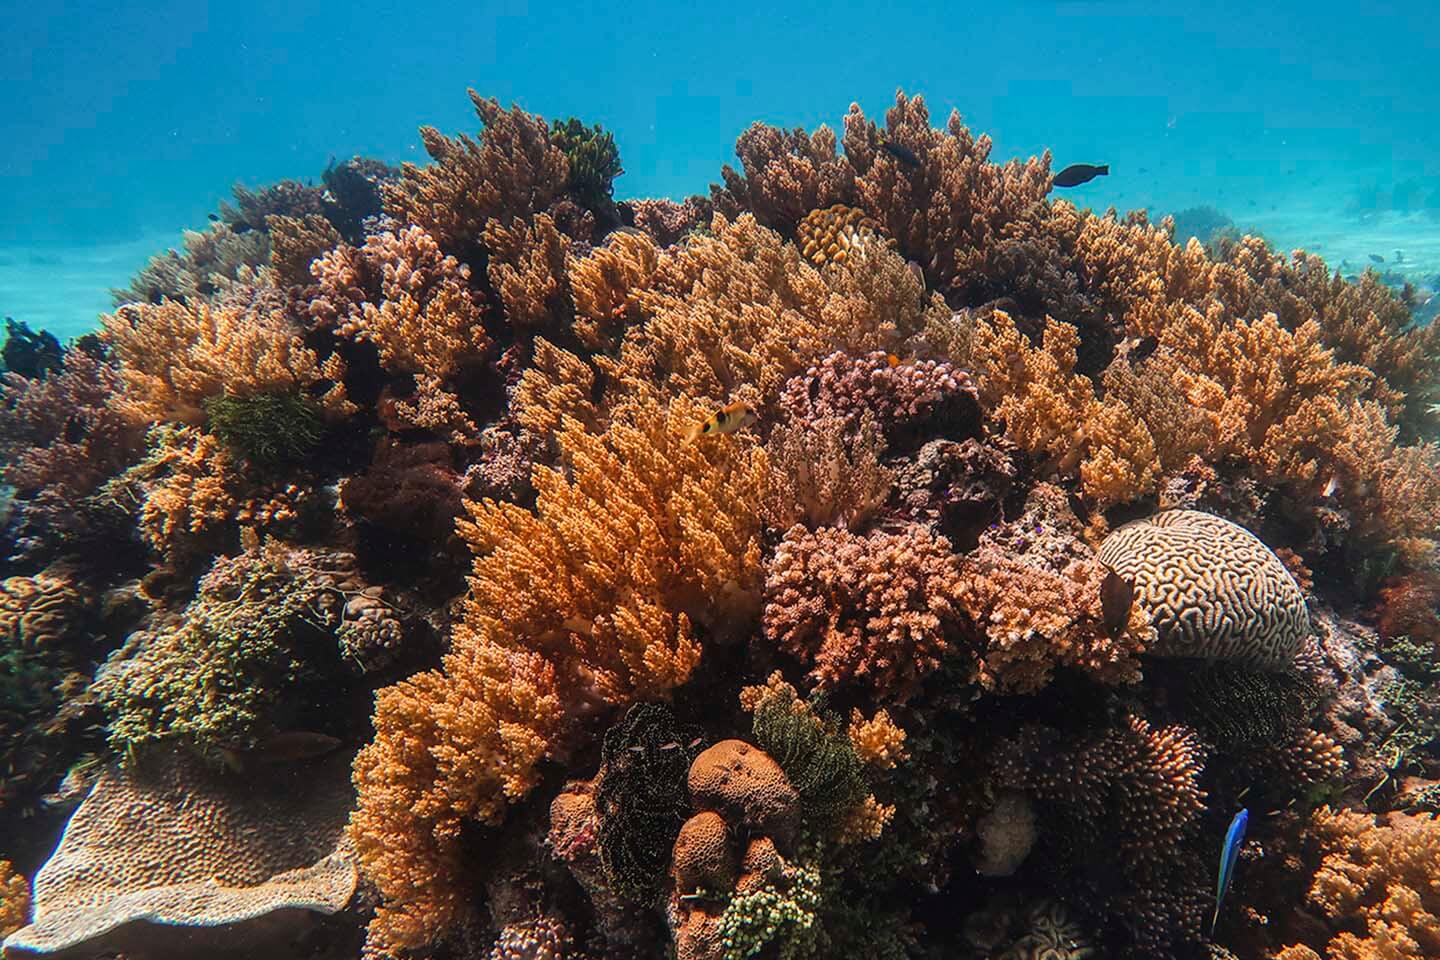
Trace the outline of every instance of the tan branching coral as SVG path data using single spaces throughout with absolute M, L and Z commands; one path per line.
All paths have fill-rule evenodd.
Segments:
M 6 937 L 29 922 L 30 906 L 30 885 L 24 876 L 17 871 L 9 861 L 0 860 L 0 940 Z
M 1002 166 L 989 161 L 992 143 L 988 135 L 974 136 L 962 122 L 958 112 L 952 112 L 944 131 L 932 128 L 923 97 L 897 92 L 894 106 L 888 109 L 883 133 L 853 103 L 844 121 L 844 154 L 855 171 L 856 204 L 883 225 L 885 233 L 897 240 L 903 252 L 920 262 L 932 282 L 944 286 L 984 271 L 1003 237 L 1036 211 L 1051 187 L 1050 154 L 1023 162 L 1014 159 Z M 916 168 L 883 150 L 882 143 L 896 144 L 919 160 Z
M 654 243 L 646 235 L 630 231 L 617 231 L 610 236 L 606 244 L 593 250 L 587 256 L 570 259 L 566 271 L 576 314 L 573 329 L 580 342 L 590 349 L 600 349 L 640 318 L 637 294 L 647 287 L 658 267 L 659 255 Z
M 147 543 L 161 556 L 172 556 L 199 537 L 214 531 L 231 520 L 237 507 L 237 493 L 240 482 L 235 463 L 222 443 L 212 435 L 191 428 L 161 429 L 152 432 L 150 453 L 145 460 L 115 481 L 119 489 L 129 488 L 137 481 L 144 493 L 139 518 L 140 529 Z
M 770 564 L 766 580 L 765 632 L 770 641 L 808 666 L 817 686 L 829 690 L 848 684 L 861 684 L 882 699 L 905 699 L 950 648 L 961 614 L 954 600 L 961 586 L 959 563 L 946 540 L 917 525 L 898 533 L 875 532 L 863 537 L 832 527 L 811 532 L 797 525 L 786 534 Z
M 867 413 L 854 431 L 846 420 L 837 416 L 788 420 L 772 430 L 765 446 L 772 468 L 769 495 L 764 505 L 765 520 L 771 527 L 784 530 L 800 522 L 812 529 L 837 524 L 854 531 L 862 529 L 889 497 L 893 483 L 893 473 L 879 463 L 885 444 L 873 419 Z
M 544 208 L 563 190 L 570 168 L 564 152 L 551 142 L 547 122 L 514 106 L 506 112 L 495 99 L 485 99 L 472 90 L 468 93 L 483 127 L 478 144 L 465 134 L 449 139 L 431 126 L 419 130 L 426 151 L 435 162 L 426 167 L 403 163 L 400 182 L 382 186 L 386 212 L 401 222 L 421 226 L 448 249 L 458 250 L 478 242 L 490 219 L 525 218 Z
M 760 222 L 789 235 L 810 211 L 854 201 L 854 169 L 837 152 L 838 140 L 833 130 L 823 124 L 812 135 L 799 128 L 788 131 L 755 123 L 738 138 L 735 149 L 744 170 L 744 177 L 728 166 L 721 169 L 725 187 L 711 186 L 712 201 L 717 211 L 732 219 L 745 212 L 753 213 Z
M 284 286 L 305 286 L 311 282 L 310 266 L 313 261 L 341 243 L 342 237 L 324 216 L 313 214 L 304 217 L 272 216 L 266 218 L 271 243 L 270 264 L 278 283 Z
M 905 730 L 894 723 L 887 710 L 878 710 L 868 721 L 858 709 L 852 709 L 847 735 L 861 762 L 875 769 L 890 769 L 908 756 L 904 745 L 907 735 Z
M 471 589 L 443 667 L 382 691 L 376 706 L 376 741 L 358 756 L 355 773 L 361 800 L 350 829 L 365 870 L 386 897 L 372 929 L 372 941 L 390 948 L 419 946 L 436 938 L 455 922 L 468 900 L 458 860 L 460 831 L 465 820 L 497 820 L 508 802 L 524 795 L 538 780 L 538 766 L 568 721 L 596 705 L 660 697 L 687 678 L 701 655 L 695 623 L 715 631 L 742 630 L 758 608 L 760 572 L 759 522 L 755 506 L 762 497 L 767 467 L 763 453 L 740 437 L 705 445 L 684 443 L 685 429 L 701 412 L 688 400 L 665 406 L 652 397 L 631 400 L 604 434 L 591 434 L 573 420 L 561 427 L 560 444 L 567 470 L 537 469 L 533 478 L 539 495 L 536 513 L 493 500 L 470 505 L 471 520 L 461 524 L 461 534 L 476 553 Z
M 168 300 L 160 305 L 131 304 L 101 318 L 104 335 L 113 348 L 124 387 L 112 400 L 112 408 L 134 424 L 173 422 L 199 425 L 206 419 L 201 401 L 224 394 L 240 397 L 305 388 L 323 378 L 318 360 L 280 312 L 255 314 L 232 308 L 212 307 L 204 303 L 188 306 Z
M 573 314 L 566 267 L 567 259 L 566 241 L 548 215 L 540 214 L 533 219 L 489 220 L 482 236 L 489 252 L 488 275 L 504 306 L 506 321 L 519 332 L 562 328 L 568 325 Z

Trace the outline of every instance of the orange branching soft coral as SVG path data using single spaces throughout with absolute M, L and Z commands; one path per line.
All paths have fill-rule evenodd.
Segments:
M 212 434 L 203 434 L 194 428 L 161 428 L 151 432 L 152 450 L 146 459 L 114 482 L 124 487 L 138 482 L 143 490 L 139 521 L 140 530 L 147 543 L 160 555 L 170 557 L 197 538 L 216 530 L 232 519 L 236 511 L 239 480 L 235 465 L 224 445 Z
M 488 275 L 504 306 L 506 319 L 513 328 L 522 331 L 563 328 L 569 325 L 573 312 L 566 267 L 566 242 L 551 217 L 541 214 L 529 221 L 517 218 L 507 221 L 496 219 L 489 221 L 482 236 L 489 252 Z
M 1063 469 L 1072 469 L 1080 461 L 1087 424 L 1096 417 L 1098 406 L 1090 380 L 1074 372 L 1079 333 L 1074 326 L 1047 318 L 1041 345 L 1032 344 L 1004 311 L 996 310 L 974 321 L 971 339 L 971 356 L 965 359 L 979 377 L 977 385 L 983 405 L 1005 424 L 1006 436 L 1027 450 L 1053 458 Z
M 441 672 L 429 672 L 381 693 L 376 714 L 377 740 L 356 759 L 360 804 L 350 826 L 364 869 L 386 897 L 372 929 L 372 942 L 384 949 L 418 947 L 444 934 L 468 899 L 457 865 L 460 826 L 466 819 L 498 820 L 507 803 L 524 795 L 536 782 L 538 766 L 567 726 L 595 706 L 662 697 L 688 677 L 702 654 L 699 627 L 743 632 L 758 608 L 760 561 L 758 504 L 767 472 L 764 454 L 746 437 L 721 437 L 716 444 L 685 444 L 685 429 L 701 411 L 683 398 L 667 407 L 652 396 L 636 395 L 623 405 L 605 434 L 589 434 L 574 420 L 564 423 L 559 440 L 566 470 L 538 468 L 533 479 L 539 494 L 535 512 L 495 501 L 468 504 L 471 516 L 459 529 L 476 554 L 470 591 Z
M 594 428 L 600 420 L 594 399 L 596 369 L 575 354 L 556 346 L 543 338 L 535 338 L 532 362 L 525 370 L 512 398 L 512 409 L 518 422 L 533 434 L 543 437 L 555 436 L 563 419 L 569 418 Z
M 639 318 L 640 312 L 636 294 L 647 286 L 658 267 L 659 253 L 648 236 L 637 232 L 618 231 L 612 234 L 605 245 L 594 249 L 588 256 L 570 259 L 567 269 L 570 290 L 576 313 L 573 329 L 580 342 L 590 349 L 599 350 Z
M 796 248 L 746 214 L 732 224 L 718 216 L 712 223 L 713 234 L 664 252 L 650 289 L 640 294 L 641 305 L 650 315 L 642 335 L 625 344 L 617 374 L 664 383 L 668 390 L 725 402 L 743 385 L 753 385 L 762 397 L 775 398 L 786 379 L 837 349 L 861 355 L 872 350 L 893 350 L 945 309 L 938 299 L 930 297 L 899 256 L 884 248 L 868 249 L 844 262 L 818 270 L 805 261 Z
M 890 769 L 908 756 L 904 745 L 907 735 L 904 729 L 895 724 L 886 710 L 881 709 L 868 721 L 858 709 L 852 709 L 847 735 L 861 762 L 875 769 Z
M 800 522 L 811 528 L 838 524 L 859 531 L 889 498 L 893 484 L 893 473 L 879 463 L 885 444 L 873 417 L 866 411 L 855 428 L 842 416 L 791 418 L 773 429 L 765 445 L 773 469 L 770 490 L 764 506 L 765 519 L 771 527 L 784 530 Z
M 266 220 L 271 247 L 270 264 L 278 283 L 283 286 L 305 286 L 311 282 L 310 266 L 313 261 L 342 242 L 341 236 L 325 217 L 315 213 L 301 217 L 269 215 Z
M 1365 813 L 1323 809 L 1312 818 L 1311 835 L 1323 857 L 1308 894 L 1309 902 L 1319 909 L 1340 932 L 1325 946 L 1326 956 L 1338 960 L 1403 960 L 1440 955 L 1440 822 L 1435 815 L 1389 814 L 1379 820 Z
M 960 612 L 953 599 L 960 586 L 959 563 L 946 540 L 917 525 L 898 533 L 874 532 L 864 537 L 831 527 L 812 532 L 798 525 L 786 534 L 769 566 L 766 582 L 765 632 L 770 641 L 807 665 L 818 686 L 828 690 L 852 683 L 861 683 L 883 699 L 904 699 L 913 693 L 920 679 L 938 667 L 942 656 L 952 648 L 952 639 L 960 621 Z
M 837 139 L 833 130 L 823 124 L 811 135 L 800 129 L 786 131 L 756 122 L 739 137 L 735 149 L 745 172 L 743 177 L 727 165 L 721 171 L 726 187 L 711 186 L 714 209 L 732 220 L 746 212 L 753 213 L 762 224 L 790 235 L 808 212 L 840 203 L 853 203 L 855 171 L 849 162 L 837 155 Z
M 113 408 L 136 425 L 169 421 L 200 425 L 205 419 L 202 400 L 223 394 L 243 397 L 307 387 L 322 378 L 319 362 L 281 312 L 255 313 L 200 303 L 190 306 L 168 300 L 160 305 L 130 304 L 101 317 L 103 334 L 112 346 L 120 367 L 123 390 L 112 399 Z
M 942 286 L 967 280 L 967 275 L 983 272 L 1003 237 L 1043 209 L 1041 203 L 1051 187 L 1050 154 L 1023 162 L 1014 160 L 1002 166 L 989 161 L 992 142 L 986 134 L 976 138 L 962 122 L 958 112 L 952 112 L 944 131 L 932 128 L 923 98 L 897 92 L 895 105 L 887 111 L 884 133 L 853 103 L 845 119 L 844 150 L 856 173 L 857 205 L 882 224 L 887 235 L 896 238 L 904 252 L 921 263 L 932 282 Z M 915 168 L 882 149 L 885 142 L 907 149 L 920 162 Z
M 484 127 L 478 144 L 463 133 L 452 140 L 428 125 L 419 131 L 426 150 L 435 163 L 425 167 L 403 163 L 400 182 L 382 186 L 386 211 L 402 223 L 420 225 L 448 249 L 459 251 L 478 242 L 490 219 L 525 218 L 546 207 L 563 189 L 570 170 L 563 150 L 551 143 L 546 122 L 515 107 L 506 112 L 495 99 L 484 99 L 471 89 L 468 94 Z
M 8 936 L 29 922 L 30 908 L 30 885 L 24 876 L 17 872 L 9 861 L 0 860 L 0 940 Z

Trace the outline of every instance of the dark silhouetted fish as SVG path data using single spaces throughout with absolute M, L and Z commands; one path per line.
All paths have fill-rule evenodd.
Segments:
M 1385 262 L 1383 256 L 1373 253 L 1368 255 L 1369 260 L 1374 263 L 1381 264 Z
M 1103 627 L 1106 633 L 1113 638 L 1118 637 L 1127 625 L 1134 598 L 1134 583 L 1113 571 L 1108 572 L 1100 587 Z
M 213 213 L 208 214 L 208 219 L 213 222 L 218 222 L 220 218 L 217 214 Z
M 261 743 L 254 752 L 256 759 L 262 763 L 277 764 L 301 762 L 319 757 L 334 751 L 341 745 L 341 740 L 321 733 L 306 731 L 281 732 Z
M 918 169 L 921 165 L 921 161 L 915 153 L 902 145 L 885 138 L 880 144 L 881 148 L 902 164 L 909 167 Z
M 1105 176 L 1109 174 L 1109 165 L 1071 164 L 1055 175 L 1051 184 L 1056 187 L 1073 187 L 1086 183 L 1099 176 Z
M 1395 252 L 1395 262 L 1400 263 L 1404 263 L 1404 258 L 1403 251 L 1397 249 Z

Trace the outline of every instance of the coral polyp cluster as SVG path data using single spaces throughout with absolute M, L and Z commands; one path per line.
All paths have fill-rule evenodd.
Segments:
M 17 955 L 144 955 L 172 942 L 240 944 L 267 933 L 265 955 L 410 960 L 758 960 L 845 957 L 1383 958 L 1434 955 L 1440 790 L 1440 450 L 1434 443 L 1440 340 L 1372 275 L 1346 282 L 1303 251 L 1283 256 L 1250 236 L 1210 248 L 1175 244 L 1171 224 L 1053 201 L 1049 155 L 1000 164 L 955 113 L 937 130 L 922 98 L 899 94 L 882 124 L 852 105 L 840 132 L 750 127 L 712 190 L 684 201 L 615 199 L 624 137 L 573 118 L 550 120 L 472 93 L 479 135 L 421 129 L 429 164 L 332 163 L 319 186 L 240 187 L 212 226 L 142 270 L 94 335 L 61 349 L 30 336 L 0 386 L 0 478 L 13 492 L 0 535 L 0 923 Z M 1212 886 L 1225 827 L 1245 807 L 1251 824 L 1223 903 Z

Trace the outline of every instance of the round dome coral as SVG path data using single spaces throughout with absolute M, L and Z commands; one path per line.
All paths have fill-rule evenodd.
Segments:
M 724 889 L 733 885 L 737 869 L 735 852 L 731 846 L 728 829 L 723 817 L 712 811 L 702 811 L 685 822 L 674 844 L 672 871 L 677 889 L 689 891 L 702 887 Z
M 1304 594 L 1280 559 L 1250 531 L 1220 517 L 1198 511 L 1173 510 L 1119 527 L 1102 542 L 1098 558 L 1120 575 L 1135 582 L 1135 599 L 1151 616 L 1160 638 L 1150 651 L 1159 656 L 1192 657 L 1240 662 L 1260 667 L 1279 667 L 1291 662 L 1311 630 Z
M 787 835 L 798 819 L 798 796 L 779 765 L 766 753 L 742 740 L 723 740 L 704 751 L 692 763 L 687 780 L 696 807 L 738 814 L 747 826 L 765 833 Z

